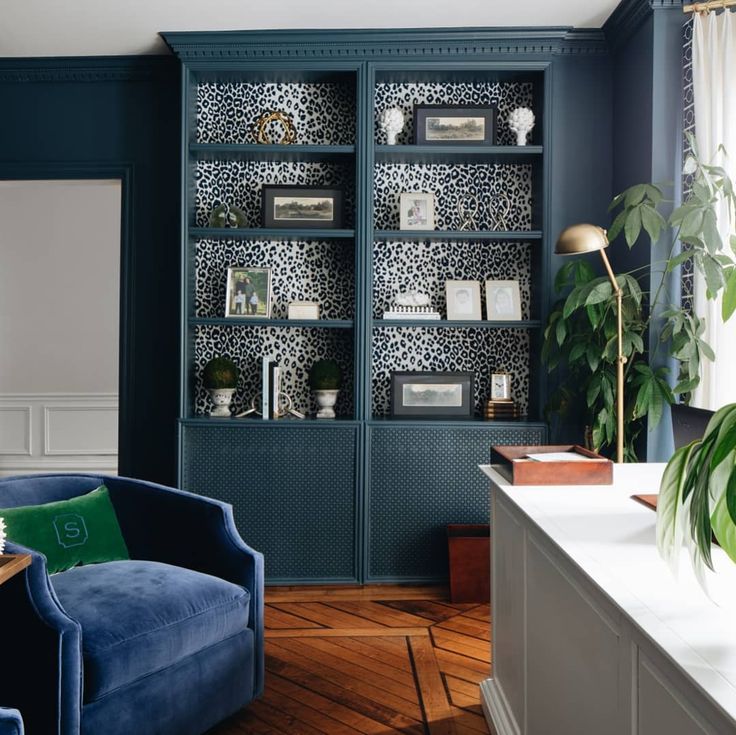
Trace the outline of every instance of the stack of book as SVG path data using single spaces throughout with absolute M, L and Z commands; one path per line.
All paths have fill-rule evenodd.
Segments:
M 519 405 L 513 400 L 487 400 L 485 407 L 485 411 L 484 415 L 487 420 L 511 420 L 521 418 L 521 413 Z

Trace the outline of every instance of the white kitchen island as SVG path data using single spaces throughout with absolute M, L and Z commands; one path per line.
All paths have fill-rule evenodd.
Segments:
M 736 735 L 736 568 L 719 549 L 714 550 L 719 573 L 711 591 L 721 604 L 716 606 L 700 589 L 683 556 L 679 580 L 674 578 L 659 556 L 655 544 L 655 512 L 630 499 L 633 494 L 657 492 L 664 464 L 615 465 L 613 486 L 514 486 L 490 466 L 481 467 L 491 480 L 492 558 L 492 677 L 480 684 L 484 711 L 498 735 Z

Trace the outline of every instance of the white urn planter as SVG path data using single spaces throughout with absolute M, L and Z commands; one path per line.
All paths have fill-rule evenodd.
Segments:
M 230 407 L 236 388 L 217 388 L 215 389 L 207 389 L 214 407 L 210 412 L 210 417 L 231 417 L 231 412 Z
M 336 404 L 340 390 L 338 389 L 330 390 L 314 390 L 313 392 L 319 409 L 316 414 L 316 418 L 321 419 L 334 419 L 336 415 L 334 408 Z

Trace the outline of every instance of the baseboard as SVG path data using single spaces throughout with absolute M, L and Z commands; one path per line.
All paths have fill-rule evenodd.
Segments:
M 521 732 L 501 687 L 495 679 L 489 678 L 480 683 L 482 709 L 490 729 L 496 735 L 520 735 Z

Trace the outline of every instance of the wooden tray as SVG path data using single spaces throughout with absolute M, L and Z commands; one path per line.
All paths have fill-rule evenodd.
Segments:
M 21 554 L 17 555 L 8 554 L 4 555 L 0 555 L 0 585 L 31 564 L 31 554 Z
M 613 481 L 613 462 L 578 445 L 552 445 L 530 446 L 495 446 L 491 448 L 491 464 L 496 465 L 499 472 L 514 485 L 610 485 Z M 527 454 L 553 453 L 554 452 L 575 452 L 596 461 L 585 462 L 577 461 L 542 462 L 526 459 Z

